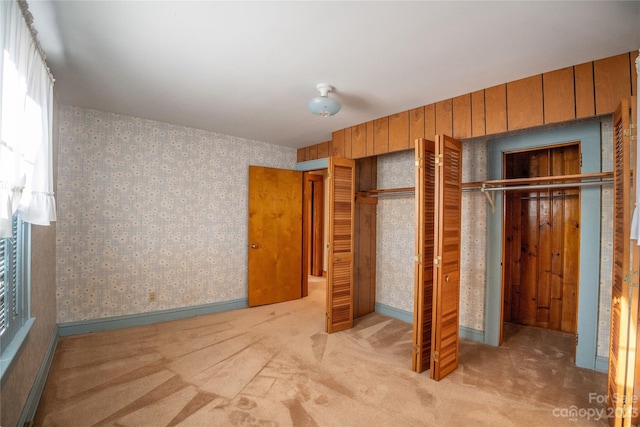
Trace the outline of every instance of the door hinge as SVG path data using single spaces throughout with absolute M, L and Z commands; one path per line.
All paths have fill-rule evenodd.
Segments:
M 439 268 L 440 268 L 441 260 L 441 256 L 438 256 L 434 258 L 434 266 L 438 267 Z
M 420 156 L 419 158 L 415 160 L 415 167 L 417 168 L 421 168 L 422 166 L 422 159 Z
M 431 359 L 436 362 L 439 362 L 438 357 L 439 359 L 439 352 L 437 351 L 432 351 L 431 354 Z
M 577 332 L 575 335 L 575 345 L 577 348 L 579 341 L 579 335 Z
M 629 129 L 624 129 L 623 134 L 625 137 L 629 137 L 631 141 L 632 140 L 637 140 L 637 136 L 635 135 L 633 135 L 633 130 L 636 129 L 637 129 L 637 124 L 630 124 L 630 125 Z
M 440 154 L 436 157 L 435 157 L 434 161 L 437 166 L 443 166 L 443 156 L 444 155 Z
M 580 158 L 579 160 L 580 166 L 582 169 L 583 163 L 583 155 L 584 154 L 580 153 Z
M 421 254 L 417 254 L 414 258 L 415 262 L 419 264 L 422 264 L 421 258 Z

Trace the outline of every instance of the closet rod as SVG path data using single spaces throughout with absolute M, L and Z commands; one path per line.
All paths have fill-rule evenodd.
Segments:
M 381 189 L 361 191 L 355 193 L 359 196 L 366 197 L 377 197 L 387 195 L 394 195 L 415 194 L 415 187 L 406 187 L 404 188 L 399 188 Z
M 484 192 L 489 191 L 499 191 L 522 190 L 533 190 L 540 189 L 561 188 L 580 187 L 595 186 L 600 186 L 613 183 L 613 180 L 603 180 L 601 181 L 590 181 L 567 183 L 534 184 L 528 185 L 501 186 L 491 187 L 483 185 L 479 190 Z M 468 188 L 467 190 L 471 190 L 474 188 Z

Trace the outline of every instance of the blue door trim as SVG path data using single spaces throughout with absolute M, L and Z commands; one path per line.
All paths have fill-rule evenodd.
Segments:
M 578 329 L 579 340 L 576 349 L 576 365 L 583 368 L 596 369 L 598 297 L 599 286 L 601 189 L 597 187 L 582 187 L 581 192 L 580 258 L 578 307 Z M 488 179 L 502 179 L 503 154 L 510 151 L 555 145 L 577 141 L 581 142 L 582 166 L 582 173 L 601 172 L 601 131 L 599 122 L 593 122 L 572 127 L 492 140 L 488 142 Z M 485 305 L 485 330 L 484 339 L 486 344 L 497 346 L 499 341 L 500 325 L 502 306 L 502 270 L 503 198 L 497 195 L 495 202 L 495 212 L 487 211 L 487 261 Z

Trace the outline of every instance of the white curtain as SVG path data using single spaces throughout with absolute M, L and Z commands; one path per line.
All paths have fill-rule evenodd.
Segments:
M 2 48 L 0 59 L 0 92 L 1 96 L 0 111 L 0 237 L 11 237 L 11 222 L 13 214 L 18 211 L 24 221 L 39 225 L 47 225 L 56 220 L 55 201 L 53 193 L 52 164 L 52 123 L 53 81 L 39 46 L 31 30 L 31 17 L 26 8 L 26 2 L 4 1 L 0 2 L 0 41 Z

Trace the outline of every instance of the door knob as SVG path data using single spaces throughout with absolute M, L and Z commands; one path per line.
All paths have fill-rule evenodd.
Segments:
M 448 276 L 449 275 L 445 276 L 445 282 L 449 282 L 450 281 L 450 277 Z
M 251 248 L 253 249 L 257 249 L 258 247 L 258 245 L 256 244 L 251 244 Z

